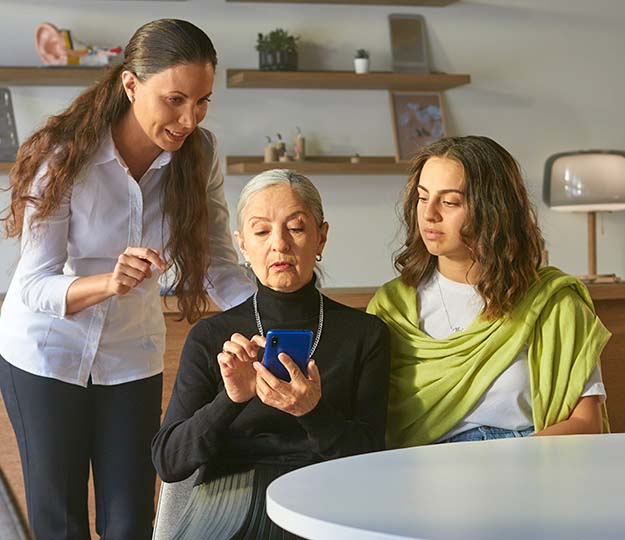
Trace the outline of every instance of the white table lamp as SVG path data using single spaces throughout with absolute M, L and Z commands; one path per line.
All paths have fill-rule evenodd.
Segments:
M 625 210 L 625 151 L 590 150 L 557 153 L 546 159 L 543 188 L 543 199 L 547 206 L 556 211 L 571 212 L 584 212 L 588 214 L 588 275 L 584 277 L 589 281 L 620 281 L 614 275 L 604 276 L 597 276 L 596 229 L 596 213 L 602 211 L 612 211 Z

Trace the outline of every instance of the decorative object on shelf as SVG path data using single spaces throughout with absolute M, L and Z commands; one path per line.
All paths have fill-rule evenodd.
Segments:
M 276 133 L 277 140 L 275 144 L 276 154 L 278 159 L 280 159 L 286 152 L 286 144 L 284 140 L 282 140 L 282 137 L 280 133 Z
M 35 44 L 39 55 L 44 65 L 99 66 L 106 66 L 122 61 L 122 47 L 105 48 L 87 45 L 73 39 L 70 31 L 65 29 L 59 29 L 50 23 L 42 23 L 35 30 Z
M 441 103 L 441 97 L 439 93 L 414 92 L 390 92 L 392 117 L 397 161 L 409 161 L 419 149 L 446 135 L 446 131 Z
M 302 133 L 300 128 L 297 126 L 297 133 L 294 139 L 294 159 L 297 161 L 302 161 L 306 159 L 305 138 Z
M 8 88 L 0 88 L 0 162 L 12 162 L 16 159 L 17 151 L 19 146 L 18 141 L 14 115 L 10 92 Z
M 556 211 L 571 212 L 584 212 L 588 214 L 588 275 L 581 277 L 587 282 L 608 282 L 621 281 L 613 274 L 597 275 L 596 212 L 625 210 L 625 151 L 607 150 L 589 150 L 557 153 L 548 158 L 545 165 L 543 188 L 543 199 L 547 206 Z
M 368 73 L 369 69 L 369 52 L 364 49 L 358 49 L 355 54 L 354 61 L 354 69 L 357 74 L 361 74 Z
M 350 157 L 350 163 L 355 164 L 360 163 L 360 155 L 357 153 L 354 154 L 354 155 Z
M 285 153 L 279 157 L 279 162 L 288 162 L 292 161 L 291 156 Z
M 68 61 L 67 48 L 64 37 L 60 30 L 50 23 L 40 23 L 35 30 L 35 45 L 38 53 L 43 64 L 48 65 L 67 65 Z
M 420 15 L 390 14 L 389 19 L 393 71 L 401 72 L 430 73 L 425 25 L 425 19 Z
M 270 136 L 266 136 L 267 140 L 267 144 L 264 149 L 264 162 L 267 163 L 274 162 L 278 161 L 278 157 L 275 145 L 273 143 Z
M 258 33 L 256 49 L 259 53 L 259 67 L 261 70 L 274 71 L 296 71 L 298 64 L 297 42 L 300 36 L 293 36 L 283 29 L 279 28 L 266 34 Z

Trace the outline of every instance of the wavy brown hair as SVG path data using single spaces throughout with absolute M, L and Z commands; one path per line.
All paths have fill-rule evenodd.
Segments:
M 433 157 L 450 159 L 460 164 L 464 170 L 467 219 L 460 231 L 461 237 L 480 269 L 475 286 L 485 304 L 482 314 L 486 319 L 493 320 L 509 314 L 537 278 L 541 259 L 541 236 L 534 209 L 530 203 L 518 163 L 501 145 L 486 137 L 468 136 L 444 138 L 421 150 L 412 160 L 409 180 L 405 190 L 403 209 L 403 219 L 407 234 L 405 245 L 395 259 L 395 265 L 404 283 L 416 287 L 421 282 L 430 278 L 437 266 L 438 258 L 429 253 L 421 237 L 417 220 L 418 188 L 421 172 L 426 162 Z
M 203 63 L 217 65 L 217 56 L 211 40 L 201 29 L 186 21 L 171 19 L 161 19 L 146 24 L 135 32 L 124 51 L 124 64 L 110 69 L 104 79 L 83 92 L 64 112 L 49 118 L 44 126 L 28 138 L 21 146 L 10 174 L 11 204 L 3 220 L 7 237 L 21 237 L 26 206 L 31 204 L 34 210 L 29 226 L 46 219 L 57 209 L 64 194 L 71 190 L 74 180 L 83 167 L 87 165 L 109 130 L 129 112 L 130 104 L 121 82 L 121 73 L 127 69 L 143 82 L 153 75 L 177 65 Z M 171 259 L 175 277 L 170 287 L 175 293 L 182 316 L 193 322 L 208 309 L 208 296 L 205 289 L 205 280 L 210 260 L 208 249 L 208 211 L 206 200 L 208 173 L 204 135 L 197 126 L 172 158 L 171 164 L 162 179 L 161 204 L 164 219 L 169 223 L 170 236 L 165 249 Z M 32 184 L 41 167 L 45 167 L 45 189 L 37 196 L 33 195 Z

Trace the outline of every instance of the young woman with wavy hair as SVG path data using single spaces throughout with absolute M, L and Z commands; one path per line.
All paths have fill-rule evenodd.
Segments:
M 159 426 L 165 330 L 160 301 L 159 274 L 170 267 L 182 317 L 195 321 L 208 306 L 208 294 L 223 308 L 235 305 L 249 296 L 254 289 L 239 268 L 228 225 L 229 221 L 214 135 L 198 126 L 205 116 L 211 95 L 217 58 L 212 42 L 204 32 L 187 21 L 164 19 L 148 23 L 137 30 L 124 51 L 124 63 L 109 70 L 103 80 L 85 91 L 62 113 L 52 117 L 21 146 L 11 177 L 11 207 L 3 218 L 7 235 L 22 238 L 21 256 L 3 306 L 0 322 L 0 386 L 18 440 L 24 473 L 30 523 L 37 539 L 88 539 L 87 482 L 91 464 L 95 486 L 98 534 L 107 539 L 150 539 L 152 529 L 155 473 L 150 458 L 150 443 Z
M 404 201 L 404 218 L 407 235 L 404 246 L 394 262 L 401 276 L 381 287 L 367 308 L 387 323 L 392 335 L 392 357 L 387 442 L 390 447 L 520 436 L 599 432 L 608 425 L 603 404 L 605 397 L 598 358 L 610 335 L 597 318 L 587 289 L 576 279 L 552 267 L 541 268 L 540 234 L 517 161 L 501 146 L 487 137 L 468 136 L 443 138 L 420 151 L 413 161 Z

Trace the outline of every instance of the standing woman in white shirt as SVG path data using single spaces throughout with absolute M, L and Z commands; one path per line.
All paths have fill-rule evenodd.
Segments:
M 143 540 L 151 538 L 155 474 L 150 457 L 150 441 L 159 428 L 165 331 L 158 276 L 169 267 L 175 276 L 173 287 L 183 316 L 193 322 L 212 300 L 226 309 L 249 297 L 254 288 L 239 269 L 228 226 L 229 221 L 213 134 L 200 128 L 211 98 L 217 55 L 205 32 L 185 21 L 166 19 L 145 24 L 134 34 L 124 52 L 124 64 L 110 69 L 105 78 L 76 98 L 66 111 L 54 116 L 22 145 L 11 173 L 11 207 L 3 219 L 9 237 L 22 237 L 22 254 L 5 300 L 0 320 L 0 381 L 3 397 L 17 437 L 24 473 L 29 519 L 35 537 L 50 540 L 88 539 L 87 485 L 90 464 L 93 468 L 96 499 L 96 530 L 107 540 Z

